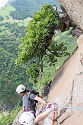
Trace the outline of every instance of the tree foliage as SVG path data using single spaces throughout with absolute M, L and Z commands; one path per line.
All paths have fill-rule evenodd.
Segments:
M 31 20 L 29 25 L 26 30 L 26 34 L 22 41 L 22 42 L 19 46 L 19 50 L 18 57 L 16 61 L 16 63 L 22 63 L 26 62 L 28 63 L 28 67 L 27 71 L 31 76 L 32 79 L 36 82 L 37 79 L 36 79 L 38 75 L 39 75 L 43 72 L 44 60 L 50 59 L 48 60 L 52 62 L 56 61 L 56 56 L 60 56 L 65 54 L 66 46 L 65 48 L 64 43 L 57 44 L 57 41 L 56 43 L 52 42 L 52 38 L 54 34 L 55 29 L 57 29 L 59 25 L 59 15 L 57 11 L 53 9 L 53 7 L 51 5 L 47 4 L 43 6 L 42 6 L 40 10 L 34 14 L 33 19 Z

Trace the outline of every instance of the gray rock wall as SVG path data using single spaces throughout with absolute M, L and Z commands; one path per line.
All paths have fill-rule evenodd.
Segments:
M 72 20 L 82 29 L 83 29 L 83 0 L 57 0 L 60 4 L 61 5 L 63 6 Z

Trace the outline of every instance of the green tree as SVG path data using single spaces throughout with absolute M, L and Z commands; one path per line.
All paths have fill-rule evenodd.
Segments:
M 63 55 L 65 54 L 66 46 L 65 48 L 64 43 L 57 44 L 57 41 L 55 44 L 52 40 L 53 35 L 55 30 L 58 29 L 59 25 L 59 20 L 60 20 L 58 12 L 55 10 L 54 10 L 52 6 L 48 4 L 47 4 L 42 7 L 41 8 L 39 11 L 34 14 L 33 18 L 30 22 L 29 25 L 26 30 L 26 34 L 22 41 L 22 42 L 19 46 L 18 59 L 17 57 L 16 63 L 23 63 L 27 62 L 28 67 L 27 69 L 27 73 L 30 74 L 31 79 L 35 82 L 37 81 L 37 77 L 42 74 L 43 70 L 44 62 L 44 60 L 48 60 L 52 62 L 52 63 L 56 61 L 56 57 L 59 56 Z

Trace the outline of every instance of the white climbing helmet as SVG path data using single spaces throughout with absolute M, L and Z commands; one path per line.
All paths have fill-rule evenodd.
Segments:
M 34 125 L 34 123 L 35 119 L 34 114 L 33 114 L 30 112 L 25 112 L 23 113 L 22 113 L 19 119 L 19 123 L 23 125 Z
M 20 84 L 16 89 L 17 94 L 18 93 L 22 93 L 21 92 L 25 91 L 26 87 L 24 85 Z

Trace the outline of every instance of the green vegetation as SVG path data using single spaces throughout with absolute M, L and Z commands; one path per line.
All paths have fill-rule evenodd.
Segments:
M 44 58 L 46 59 L 45 55 L 49 56 L 50 61 L 51 59 L 52 54 L 51 53 L 51 48 L 52 50 L 55 55 L 57 55 L 57 52 L 54 52 L 57 50 L 52 49 L 54 44 L 52 45 L 51 41 L 52 37 L 54 34 L 55 27 L 53 26 L 56 26 L 56 28 L 59 24 L 59 16 L 57 12 L 58 11 L 55 11 L 51 5 L 47 4 L 43 6 L 40 10 L 41 11 L 36 12 L 33 17 L 33 18 L 30 22 L 29 26 L 28 26 L 26 35 L 23 39 L 23 41 L 21 45 L 19 46 L 20 52 L 18 54 L 18 58 L 16 62 L 19 63 L 23 62 L 27 62 L 28 67 L 27 72 L 30 76 L 33 81 L 31 82 L 36 82 L 39 75 L 40 73 L 40 76 L 43 71 L 43 62 Z M 48 46 L 51 44 L 52 47 L 48 49 Z M 62 47 L 63 47 L 63 45 L 59 45 Z M 52 62 L 56 60 L 55 59 L 53 60 L 52 61 Z M 60 49 L 59 47 L 58 49 Z
M 27 86 L 31 85 L 28 81 L 29 77 L 26 73 L 26 71 L 25 66 L 16 66 L 15 64 L 15 60 L 17 56 L 18 45 L 21 43 L 21 39 L 25 34 L 25 25 L 28 25 L 28 19 L 26 19 L 24 23 L 18 21 L 19 23 L 13 21 L 15 20 L 11 19 L 10 21 L 11 16 L 10 18 L 9 13 L 10 13 L 12 8 L 8 4 L 9 8 L 5 7 L 7 8 L 3 9 L 4 14 L 1 13 L 1 16 L 2 14 L 4 19 L 1 23 L 0 21 L 0 89 L 1 87 L 0 96 L 0 105 L 2 105 L 4 104 L 3 108 L 8 109 L 14 108 L 16 105 L 20 105 L 21 101 L 19 103 L 18 98 L 19 98 L 15 90 L 18 84 L 26 83 L 27 85 Z M 7 15 L 7 20 L 6 18 L 5 11 Z
M 16 24 L 17 22 L 18 26 L 27 26 L 29 21 L 29 20 L 32 18 L 28 17 L 27 18 L 23 20 L 18 20 L 20 19 L 17 20 L 13 19 L 10 15 L 10 13 L 15 11 L 15 8 L 9 4 L 4 8 L 0 8 L 0 16 L 4 18 L 5 19 L 1 22 L 0 23 L 3 27 L 0 27 L 0 29 L 4 29 L 5 28 L 4 24 L 7 23 Z
M 27 32 L 24 38 L 23 39 L 22 43 L 20 44 L 19 49 L 18 57 L 16 61 L 17 64 L 22 63 L 26 63 L 26 61 L 28 66 L 27 71 L 27 72 L 30 76 L 31 80 L 31 82 L 37 82 L 39 77 L 41 78 L 43 71 L 43 69 L 47 64 L 52 65 L 56 62 L 57 62 L 57 57 L 67 56 L 68 54 L 66 50 L 67 50 L 67 48 L 65 44 L 65 42 L 58 42 L 52 39 L 53 35 L 54 37 L 54 32 L 57 28 L 59 25 L 59 16 L 58 12 L 54 10 L 52 6 L 48 4 L 45 4 L 38 12 L 34 14 L 33 19 L 31 20 L 29 25 L 27 29 Z
M 38 77 L 38 82 L 36 84 L 36 90 L 37 88 L 40 92 L 40 87 L 41 85 L 41 89 L 44 85 L 44 84 L 48 83 L 52 78 L 54 74 L 61 66 L 69 57 L 74 51 L 76 49 L 77 45 L 76 40 L 78 39 L 76 38 L 70 34 L 71 29 L 70 27 L 70 30 L 66 31 L 62 33 L 60 32 L 55 34 L 53 38 L 53 39 L 56 43 L 57 40 L 57 43 L 63 43 L 64 41 L 64 45 L 65 44 L 67 48 L 66 52 L 69 53 L 68 55 L 60 57 L 57 57 L 57 62 L 54 62 L 53 65 L 50 65 L 50 62 L 46 63 L 45 64 L 45 65 L 41 79 L 39 78 Z
M 15 60 L 17 55 L 17 47 L 20 41 L 20 38 L 19 37 L 22 36 L 21 31 L 21 27 L 16 28 L 16 29 L 17 30 L 13 30 L 14 27 L 15 28 L 15 26 L 13 27 L 11 26 L 13 25 L 9 25 L 8 25 L 8 29 L 6 26 L 7 26 L 5 23 L 5 26 L 8 30 L 10 31 L 9 32 L 5 30 L 0 36 L 1 39 L 0 40 L 1 41 L 0 44 L 0 61 L 1 59 L 0 64 L 0 88 L 2 88 L 2 91 L 0 91 L 0 100 L 3 100 L 0 103 L 0 104 L 4 104 L 5 103 L 7 107 L 13 108 L 17 103 L 17 99 L 18 97 L 15 91 L 15 89 L 18 84 L 28 82 L 28 77 L 29 79 L 28 75 L 27 75 L 24 67 L 20 66 L 17 67 L 15 64 Z M 14 32 L 12 33 L 10 33 L 12 29 L 12 31 Z M 10 26 L 10 29 L 9 28 L 9 26 Z M 9 33 L 4 33 L 7 32 Z M 12 42 L 11 40 L 12 38 Z M 18 39 L 17 37 L 18 36 Z
M 17 114 L 21 109 L 21 107 L 16 108 L 18 107 L 15 108 L 11 111 L 6 111 L 0 112 L 0 125 L 7 125 L 8 123 L 8 125 L 12 124 Z

